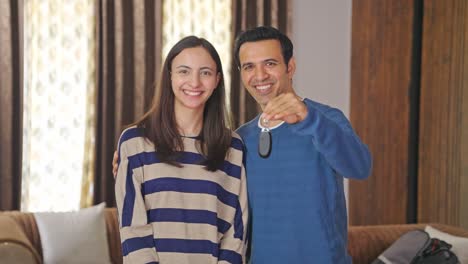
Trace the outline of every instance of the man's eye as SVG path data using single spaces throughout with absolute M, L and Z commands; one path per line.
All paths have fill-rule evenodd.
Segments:
M 186 75 L 190 72 L 187 70 L 180 70 L 176 72 L 178 73 L 176 74 L 182 75 Z
M 269 67 L 272 67 L 276 65 L 276 63 L 274 62 L 266 62 L 265 65 Z
M 253 69 L 253 66 L 251 65 L 247 65 L 243 67 L 244 72 L 245 71 L 249 71 Z
M 213 74 L 209 71 L 203 71 L 199 74 L 202 76 L 210 76 Z

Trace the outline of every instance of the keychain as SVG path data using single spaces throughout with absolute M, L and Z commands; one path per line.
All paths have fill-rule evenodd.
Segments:
M 263 119 L 263 121 L 264 125 L 260 133 L 259 138 L 258 152 L 259 154 L 262 158 L 266 158 L 269 156 L 271 152 L 272 138 L 268 123 L 270 122 L 266 119 Z

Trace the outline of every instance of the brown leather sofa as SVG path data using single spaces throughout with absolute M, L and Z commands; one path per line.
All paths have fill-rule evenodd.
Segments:
M 423 229 L 427 224 L 406 224 L 404 225 L 388 225 L 366 226 L 350 226 L 348 234 L 348 250 L 353 259 L 353 263 L 358 264 L 365 264 L 370 263 L 404 233 L 417 228 Z M 23 247 L 30 251 L 30 263 L 42 263 L 42 251 L 40 238 L 35 220 L 32 213 L 26 213 L 15 211 L 8 211 L 6 212 L 0 212 L 0 244 L 4 243 L 8 243 Z M 105 211 L 109 252 L 111 257 L 112 263 L 122 263 L 122 258 L 116 208 L 110 208 Z M 446 225 L 436 224 L 429 224 L 433 227 L 447 233 L 457 236 L 468 237 L 468 230 Z
M 455 236 L 468 237 L 468 230 L 452 226 L 432 223 L 430 224 L 412 224 L 390 225 L 360 226 L 350 226 L 348 233 L 348 250 L 353 259 L 353 264 L 365 264 L 370 263 L 374 260 L 386 249 L 403 234 L 411 230 L 418 229 L 424 229 L 428 225 L 446 233 L 448 233 Z

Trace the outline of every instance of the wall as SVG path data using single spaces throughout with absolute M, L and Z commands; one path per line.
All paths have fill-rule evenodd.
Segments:
M 293 33 L 291 37 L 294 45 L 294 51 L 297 64 L 297 68 L 294 80 L 294 86 L 299 95 L 339 108 L 349 118 L 350 92 L 350 58 L 351 36 L 351 11 L 352 1 L 332 0 L 294 0 L 293 6 L 292 29 Z M 347 195 L 347 183 L 345 186 Z
M 468 0 L 441 1 L 437 0 L 354 0 L 352 11 L 352 34 L 350 94 L 350 118 L 355 129 L 369 146 L 373 156 L 373 168 L 371 176 L 365 181 L 349 181 L 349 224 L 356 225 L 422 223 L 440 223 L 468 228 L 468 168 L 468 113 L 468 51 L 466 43 L 468 36 Z
M 294 81 L 294 85 L 299 94 L 310 98 L 336 107 L 340 109 L 348 116 L 349 114 L 349 96 L 350 62 L 351 1 L 333 0 L 317 0 L 313 1 L 303 0 L 294 0 L 292 21 L 293 31 L 292 38 L 295 50 L 295 55 L 297 62 L 297 69 Z

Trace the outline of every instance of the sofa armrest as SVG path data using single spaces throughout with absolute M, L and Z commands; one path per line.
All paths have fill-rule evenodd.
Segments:
M 348 232 L 348 251 L 352 258 L 354 264 L 365 264 L 370 263 L 373 261 L 394 242 L 405 233 L 412 230 L 419 229 L 424 230 L 427 225 L 429 225 L 441 231 L 457 236 L 468 237 L 468 231 L 464 229 L 457 227 L 442 224 L 430 223 L 426 224 L 420 223 L 422 224 L 406 224 L 386 225 L 364 226 L 350 226 Z
M 11 218 L 7 216 L 0 215 L 0 259 L 6 263 L 41 263 L 40 257 L 36 250 L 35 250 L 18 224 Z

